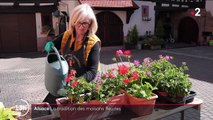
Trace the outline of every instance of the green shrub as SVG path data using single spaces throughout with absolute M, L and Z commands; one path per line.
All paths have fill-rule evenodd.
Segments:
M 137 44 L 138 40 L 139 42 L 139 38 L 138 31 L 136 25 L 134 25 L 134 27 L 130 30 L 128 31 L 127 38 L 127 43 Z

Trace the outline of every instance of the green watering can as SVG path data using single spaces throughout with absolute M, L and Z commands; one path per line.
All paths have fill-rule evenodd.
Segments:
M 45 71 L 45 86 L 48 92 L 57 97 L 62 95 L 64 94 L 64 90 L 63 87 L 64 81 L 68 74 L 69 67 L 67 61 L 59 54 L 58 50 L 54 47 L 52 47 L 54 51 L 54 53 L 48 53 L 47 58 L 46 56 Z

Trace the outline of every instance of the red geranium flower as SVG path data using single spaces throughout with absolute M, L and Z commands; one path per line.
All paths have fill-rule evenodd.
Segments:
M 138 80 L 139 75 L 137 71 L 134 71 L 131 75 L 133 79 L 134 80 Z
M 128 73 L 129 71 L 129 67 L 123 64 L 121 65 L 119 65 L 118 68 L 118 73 L 124 75 Z
M 109 74 L 109 78 L 113 79 L 114 78 L 116 77 L 112 74 Z
M 76 72 L 77 74 L 76 70 L 72 69 L 70 70 L 70 74 L 71 74 L 75 76 Z
M 131 51 L 130 50 L 126 50 L 126 52 L 125 50 L 123 54 L 126 55 L 131 55 Z
M 70 82 L 72 74 L 68 74 L 68 75 L 65 79 L 65 80 L 67 83 Z
M 79 83 L 80 82 L 76 81 L 72 83 L 71 86 L 71 87 L 75 88 Z
M 126 84 L 130 83 L 130 79 L 126 78 L 122 81 Z

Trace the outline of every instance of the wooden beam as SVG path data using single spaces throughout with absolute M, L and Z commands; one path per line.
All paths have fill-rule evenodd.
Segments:
M 172 4 L 176 4 L 180 6 L 184 5 L 188 5 L 190 7 L 188 8 L 193 8 L 197 7 L 201 8 L 205 8 L 205 6 L 206 0 L 192 1 L 194 0 L 178 0 L 180 1 L 174 0 L 152 0 L 152 2 L 161 3 L 165 4 L 169 4 L 171 7 Z
M 58 4 L 59 0 L 18 0 L 20 1 L 14 0 L 1 0 L 0 3 L 14 3 L 14 6 L 19 6 L 20 3 L 33 3 L 36 5 L 34 6 L 39 6 L 39 4 L 44 3 L 52 3 L 57 6 L 59 3 Z
M 0 13 L 27 13 L 42 12 L 52 12 L 56 10 L 57 10 L 57 6 L 23 6 L 19 7 L 11 6 L 0 6 Z
M 172 12 L 179 11 L 186 11 L 188 8 L 172 7 L 162 7 L 156 6 L 155 5 L 154 10 L 159 11 L 168 11 Z
M 43 3 L 52 3 L 59 2 L 59 0 L 1 0 L 0 3 L 5 3 L 12 2 L 25 3 L 32 3 L 36 2 Z

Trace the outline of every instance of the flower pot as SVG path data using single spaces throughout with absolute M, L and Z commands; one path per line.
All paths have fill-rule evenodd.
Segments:
M 100 105 L 101 106 L 97 105 L 101 102 L 96 101 L 92 101 L 87 103 L 77 104 L 65 104 L 63 103 L 67 103 L 68 99 L 67 97 L 62 97 L 64 98 L 60 98 L 56 99 L 57 105 L 58 105 L 58 109 L 60 114 L 60 119 L 63 120 L 70 120 L 74 119 L 73 120 L 77 119 L 80 120 L 91 119 L 95 119 L 99 118 L 101 113 L 104 111 L 104 107 Z
M 166 97 L 167 99 L 169 95 L 168 92 L 162 91 L 157 91 L 159 90 L 153 92 L 158 95 L 158 97 L 156 101 L 158 103 L 166 103 L 167 101 Z
M 111 97 L 107 103 L 107 104 L 114 105 L 120 105 L 121 106 L 122 105 L 126 105 L 127 103 L 127 99 L 125 94 L 121 94 L 116 96 Z
M 54 112 L 49 103 L 45 102 L 38 104 L 31 104 L 31 112 L 30 110 L 31 117 L 33 120 L 37 120 L 48 119 L 53 119 L 55 115 L 54 116 Z M 27 118 L 23 118 L 21 119 L 25 119 Z
M 158 97 L 157 95 L 153 93 L 151 97 L 147 99 L 143 98 L 139 98 L 129 95 L 131 94 L 126 94 L 129 102 L 130 108 L 133 112 L 139 116 L 142 116 L 151 114 L 153 112 L 155 104 L 155 102 Z
M 175 98 L 167 98 L 167 99 L 170 103 L 181 104 L 185 104 L 190 102 L 193 101 L 194 97 L 196 94 L 197 93 L 193 91 L 189 91 L 191 92 L 187 95 L 185 96 L 181 95 L 183 96 L 178 96 Z
M 102 102 L 95 100 L 91 100 L 93 101 L 87 102 L 91 105 L 99 105 L 104 104 Z
M 192 101 L 193 101 L 194 97 L 196 94 L 196 92 L 192 91 L 190 91 L 189 95 L 183 96 L 185 95 L 180 95 L 174 98 L 168 95 L 166 96 L 160 93 L 161 92 L 156 92 L 157 96 L 158 94 L 158 99 L 156 100 L 160 103 L 173 104 L 183 104 L 188 103 Z
M 168 92 L 162 91 L 157 91 L 157 95 L 160 96 L 165 96 L 163 97 L 168 96 Z
M 110 97 L 109 100 L 105 105 L 105 111 L 100 115 L 99 119 L 100 119 L 111 116 L 115 115 L 120 114 L 122 110 L 122 106 L 125 105 L 127 105 L 127 99 L 125 94 L 124 93 L 116 96 L 114 96 Z

